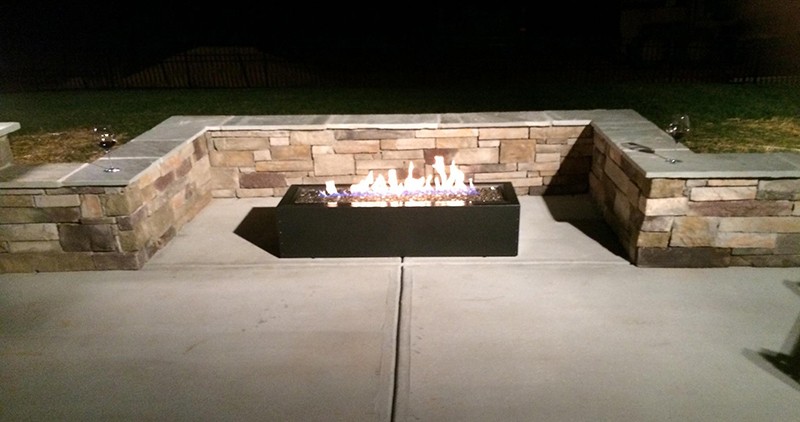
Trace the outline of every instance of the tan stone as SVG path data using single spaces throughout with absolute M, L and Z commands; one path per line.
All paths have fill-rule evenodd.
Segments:
M 719 232 L 713 244 L 715 247 L 738 248 L 762 248 L 773 249 L 776 245 L 777 233 L 751 233 L 729 232 Z
M 0 224 L 0 241 L 27 241 L 56 240 L 59 238 L 57 225 L 53 223 L 32 223 L 28 224 Z
M 671 230 L 674 219 L 673 216 L 646 216 L 643 221 L 641 226 L 641 230 L 649 232 L 668 232 Z
M 796 233 L 800 232 L 800 217 L 790 216 L 765 216 L 761 217 L 729 217 L 723 218 L 720 224 L 719 230 L 726 232 L 741 232 L 764 233 Z
M 272 160 L 280 161 L 283 160 L 310 160 L 312 155 L 311 154 L 312 148 L 308 145 L 292 145 L 288 146 L 278 146 L 272 147 L 271 152 Z
M 461 165 L 480 164 L 494 164 L 499 162 L 499 150 L 496 148 L 467 148 L 458 150 L 453 158 L 457 164 Z
M 535 158 L 535 162 L 560 162 L 562 157 L 561 158 L 561 154 L 557 153 L 536 153 Z
M 34 197 L 35 205 L 40 208 L 59 207 L 75 207 L 80 206 L 81 201 L 79 195 L 75 194 L 70 195 L 43 195 Z
M 299 130 L 290 132 L 290 144 L 295 145 L 333 145 L 336 141 L 334 136 L 334 132 L 325 130 L 315 131 L 301 131 Z
M 227 151 L 223 152 L 219 151 L 210 151 L 209 156 L 212 167 L 236 167 L 247 166 L 251 167 L 254 165 L 255 161 L 252 151 Z
M 388 150 L 382 152 L 380 159 L 387 160 L 422 160 L 425 158 L 424 155 L 423 150 Z
M 316 157 L 320 155 L 328 155 L 335 154 L 335 151 L 333 146 L 325 145 L 314 145 L 316 146 L 312 146 L 312 150 L 311 151 L 312 157 Z
M 644 194 L 651 198 L 684 197 L 685 179 L 667 179 L 659 178 L 657 179 L 650 179 L 649 188 Z
M 452 128 L 450 129 L 423 129 L 417 130 L 415 136 L 419 138 L 474 138 L 478 136 L 478 130 L 474 128 Z
M 402 138 L 400 139 L 385 139 L 380 141 L 380 146 L 382 150 L 397 150 L 420 149 L 436 148 L 436 141 L 432 138 Z
M 251 151 L 269 149 L 270 145 L 270 139 L 266 137 L 238 137 L 234 138 L 214 138 L 214 146 L 217 151 L 229 151 L 233 150 L 242 151 Z
M 553 172 L 557 171 L 560 167 L 560 162 L 543 162 L 523 163 L 519 163 L 517 167 L 519 170 L 538 171 L 548 171 Z
M 706 185 L 715 187 L 720 186 L 754 186 L 758 185 L 758 179 L 709 179 Z
M 436 148 L 478 148 L 478 142 L 476 137 L 464 138 L 466 137 L 455 137 L 451 138 L 436 138 L 435 143 Z
M 262 161 L 267 161 L 272 160 L 272 154 L 270 150 L 259 150 L 253 152 L 253 157 L 255 162 Z
M 757 190 L 755 186 L 725 186 L 721 187 L 695 187 L 690 190 L 690 199 L 693 201 L 708 201 L 731 200 L 744 200 L 755 199 Z
M 260 172 L 263 171 L 282 172 L 287 171 L 307 171 L 314 170 L 314 163 L 309 160 L 296 160 L 292 161 L 267 161 L 255 163 L 255 169 Z
M 273 146 L 285 146 L 290 145 L 290 138 L 287 136 L 283 137 L 270 137 L 270 145 Z
M 529 136 L 529 129 L 526 127 L 517 127 L 515 128 L 482 128 L 478 129 L 479 133 L 479 139 L 527 139 Z
M 61 252 L 62 250 L 59 241 L 55 240 L 45 240 L 41 241 L 30 241 L 8 242 L 8 251 L 12 253 L 39 252 Z
M 352 155 L 344 154 L 345 155 L 340 154 L 338 155 L 320 155 L 314 159 L 313 169 L 316 176 L 343 175 L 355 174 L 355 161 Z
M 688 206 L 688 198 L 681 197 L 679 198 L 645 198 L 642 202 L 639 209 L 647 216 L 664 216 L 668 215 L 681 216 L 687 214 Z
M 670 241 L 670 246 L 677 247 L 709 247 L 714 245 L 717 233 L 719 222 L 719 218 L 713 217 L 697 217 L 692 216 L 688 217 L 676 217 L 674 221 L 672 233 Z
M 103 213 L 102 206 L 100 199 L 98 195 L 90 194 L 85 194 L 80 196 L 82 198 L 80 207 L 81 211 L 81 218 L 99 218 L 103 217 Z
M 533 162 L 537 159 L 536 144 L 529 140 L 525 139 L 523 140 L 502 140 L 500 144 L 499 155 L 499 159 L 500 163 L 526 163 Z
M 0 194 L 0 207 L 33 207 L 34 203 L 33 196 L 29 195 L 6 195 Z
M 490 148 L 499 147 L 500 145 L 500 140 L 479 140 L 478 143 L 478 147 L 481 148 Z
M 473 179 L 475 182 L 494 181 L 505 181 L 513 179 L 525 179 L 527 176 L 527 172 L 523 171 L 518 171 L 514 172 L 506 172 L 484 173 L 477 173 L 473 175 Z
M 526 178 L 510 179 L 501 179 L 497 181 L 507 181 L 511 183 L 515 188 L 526 187 L 532 187 L 543 186 L 544 182 L 542 177 L 524 177 Z
M 380 141 L 376 140 L 362 140 L 360 141 L 338 141 L 333 147 L 335 153 L 344 154 L 349 154 L 366 153 L 368 154 L 380 152 Z
M 787 199 L 796 200 L 800 199 L 800 179 L 780 179 L 776 180 L 768 180 L 760 181 L 758 185 L 759 198 L 772 199 Z
M 570 138 L 593 137 L 593 132 L 591 126 L 550 126 L 543 129 L 538 135 L 547 138 L 557 138 L 561 139 Z
M 636 240 L 636 247 L 667 247 L 669 243 L 670 235 L 668 232 L 652 232 L 644 231 L 640 232 Z
M 210 169 L 211 183 L 211 189 L 216 190 L 233 189 L 239 185 L 238 176 L 239 178 L 239 172 L 236 168 L 230 167 L 213 167 Z

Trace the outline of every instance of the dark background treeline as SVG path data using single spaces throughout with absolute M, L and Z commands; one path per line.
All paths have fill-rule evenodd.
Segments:
M 330 2 L 317 5 L 298 2 L 222 2 L 209 6 L 191 2 L 59 2 L 6 0 L 0 8 L 0 91 L 81 89 L 316 86 L 373 83 L 432 84 L 465 81 L 509 81 L 530 78 L 568 78 L 581 81 L 604 80 L 714 81 L 735 82 L 796 82 L 800 71 L 796 51 L 800 51 L 800 2 L 789 0 L 634 0 L 583 2 L 564 0 L 545 6 L 538 3 L 481 5 L 403 2 L 356 4 Z

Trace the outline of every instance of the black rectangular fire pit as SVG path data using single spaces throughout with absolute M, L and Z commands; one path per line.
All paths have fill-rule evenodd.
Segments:
M 518 252 L 520 205 L 510 182 L 474 186 L 478 190 L 486 194 L 444 200 L 412 198 L 405 200 L 390 199 L 386 200 L 340 201 L 335 198 L 324 198 L 318 193 L 326 190 L 324 185 L 292 185 L 277 206 L 276 213 L 280 256 L 285 258 L 302 257 L 400 257 L 423 256 L 516 256 Z

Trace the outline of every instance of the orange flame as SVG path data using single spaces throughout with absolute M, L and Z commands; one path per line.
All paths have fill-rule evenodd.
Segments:
M 379 173 L 376 177 L 372 170 L 359 182 L 350 186 L 349 192 L 355 194 L 373 193 L 383 195 L 400 195 L 410 192 L 433 191 L 453 191 L 474 190 L 472 179 L 468 180 L 469 185 L 465 184 L 466 176 L 458 168 L 453 160 L 449 167 L 449 176 L 442 156 L 435 156 L 432 167 L 435 174 L 417 178 L 413 177 L 414 165 L 410 161 L 406 178 L 402 181 L 399 180 L 395 169 L 388 170 L 386 179 Z M 337 188 L 333 181 L 326 181 L 326 194 L 335 195 L 339 193 Z

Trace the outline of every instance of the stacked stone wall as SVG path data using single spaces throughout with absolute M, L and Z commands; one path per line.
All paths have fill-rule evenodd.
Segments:
M 800 178 L 739 178 L 696 177 L 690 178 L 647 178 L 618 147 L 602 136 L 596 136 L 592 171 L 590 175 L 591 193 L 606 219 L 617 234 L 631 261 L 639 266 L 660 267 L 703 267 L 758 266 L 775 267 L 800 266 Z
M 95 270 L 130 270 L 139 268 L 174 236 L 181 227 L 209 202 L 210 198 L 209 163 L 205 137 L 200 137 L 177 148 L 143 172 L 130 185 L 123 187 L 79 186 L 72 187 L 3 189 L 0 193 L 0 272 L 74 271 Z
M 330 180 L 342 185 L 356 183 L 370 172 L 385 173 L 394 168 L 400 178 L 405 178 L 411 165 L 415 177 L 433 174 L 434 156 L 442 156 L 448 165 L 452 162 L 476 183 L 511 182 L 518 195 L 588 192 L 587 176 L 591 167 L 592 135 L 590 126 L 518 127 L 390 130 L 384 129 L 240 131 L 230 130 L 208 132 L 213 197 L 245 197 L 282 196 L 291 184 L 323 184 Z

